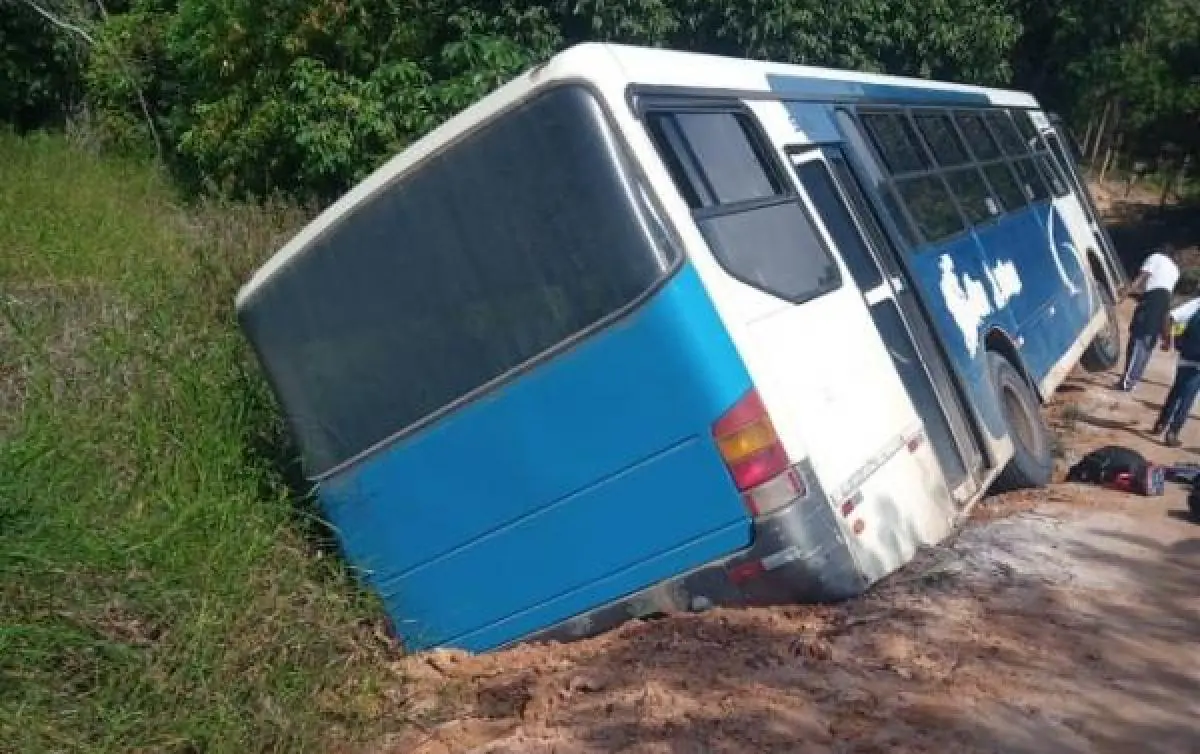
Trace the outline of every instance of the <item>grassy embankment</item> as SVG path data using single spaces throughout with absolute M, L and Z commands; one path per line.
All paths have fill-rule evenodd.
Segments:
M 211 204 L 183 209 L 159 174 L 143 163 L 98 158 L 73 149 L 59 137 L 0 134 L 0 751 L 244 752 L 325 750 L 339 742 L 376 734 L 384 700 L 380 643 L 369 620 L 376 608 L 352 588 L 334 559 L 319 557 L 304 535 L 306 525 L 275 461 L 281 430 L 233 321 L 232 300 L 239 282 L 303 220 L 298 211 Z

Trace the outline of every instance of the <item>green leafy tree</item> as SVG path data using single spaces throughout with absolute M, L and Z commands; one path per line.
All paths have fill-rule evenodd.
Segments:
M 1101 169 L 1109 163 L 1113 152 L 1120 148 L 1133 157 L 1155 157 L 1165 151 L 1200 153 L 1200 107 L 1200 58 L 1196 52 L 1200 39 L 1200 0 L 1020 0 L 1017 5 L 1025 29 L 1014 51 L 1016 83 L 1037 93 L 1045 104 L 1066 114 L 1087 146 L 1089 154 Z
M 923 6 L 894 0 L 853 0 L 830 8 L 811 0 L 717 0 L 556 0 L 552 5 L 512 0 L 446 4 L 425 0 L 324 0 L 320 2 L 233 0 L 134 0 L 124 20 L 110 20 L 112 48 L 154 80 L 141 81 L 174 148 L 175 164 L 186 185 L 238 194 L 264 194 L 277 191 L 325 200 L 336 195 L 405 145 L 526 68 L 570 44 L 594 39 L 992 83 L 1005 81 L 1009 72 L 1006 53 L 1016 36 L 1017 23 L 1003 8 L 985 0 L 939 0 Z M 90 79 L 106 109 L 125 112 L 113 121 L 134 133 L 138 122 L 128 86 L 111 63 L 103 70 L 93 62 Z
M 307 4 L 281 0 L 182 0 L 166 37 L 181 95 L 170 109 L 171 132 L 176 133 L 180 173 L 188 184 L 238 194 L 264 194 L 277 191 L 321 199 L 336 195 L 416 137 L 553 50 L 560 42 L 541 9 L 510 10 L 490 15 L 475 10 L 426 5 L 418 0 L 361 0 Z
M 115 146 L 147 148 L 148 136 L 161 135 L 164 155 L 187 188 L 241 195 L 287 194 L 324 200 L 335 196 L 422 134 L 523 70 L 576 42 L 599 40 L 1026 88 L 1069 116 L 1093 145 L 1120 143 L 1139 153 L 1153 152 L 1165 141 L 1193 150 L 1196 112 L 1197 0 L 846 0 L 467 0 L 464 4 L 427 0 L 115 0 L 102 7 L 96 0 L 46 0 L 87 19 L 94 40 L 83 76 L 79 67 L 85 47 L 22 8 L 21 0 L 0 4 L 0 29 L 15 29 L 0 41 L 0 70 L 11 83 L 0 90 L 0 118 L 23 123 L 54 121 L 85 92 L 96 120 Z
M 46 18 L 20 0 L 6 0 L 0 3 L 0 120 L 23 130 L 65 118 L 83 99 L 82 69 L 86 49 L 79 38 L 61 29 L 52 28 Z M 70 2 L 43 2 L 43 8 L 69 18 L 79 13 L 81 9 Z

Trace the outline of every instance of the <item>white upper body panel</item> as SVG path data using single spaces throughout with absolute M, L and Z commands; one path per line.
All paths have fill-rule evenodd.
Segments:
M 629 111 L 617 104 L 625 100 L 629 85 L 738 92 L 748 97 L 758 93 L 775 98 L 855 101 L 870 97 L 869 86 L 929 91 L 931 97 L 955 94 L 975 96 L 991 104 L 1015 107 L 1038 107 L 1033 97 L 1021 92 L 875 74 L 747 60 L 711 55 L 588 42 L 571 48 L 509 82 L 409 146 L 325 210 L 263 265 L 237 295 L 239 306 L 293 257 L 300 253 L 353 208 L 415 167 L 490 119 L 525 100 L 535 91 L 552 83 L 574 79 L 588 83 L 600 93 L 615 114 Z M 788 78 L 786 93 L 771 85 L 771 77 Z

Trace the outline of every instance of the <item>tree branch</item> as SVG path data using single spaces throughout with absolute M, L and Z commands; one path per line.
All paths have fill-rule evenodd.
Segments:
M 144 118 L 154 144 L 159 162 L 163 161 L 164 154 L 161 139 L 156 127 L 143 91 L 129 65 L 117 50 L 112 49 L 129 82 L 134 89 Z M 33 0 L 22 0 L 26 5 L 50 23 L 64 30 L 74 33 L 93 47 L 98 46 L 95 38 L 79 25 L 67 21 L 56 16 L 41 6 Z M 108 18 L 108 13 L 101 0 L 95 0 L 104 18 Z
M 22 0 L 25 4 L 44 18 L 51 23 L 63 29 L 74 33 L 86 40 L 89 44 L 94 46 L 96 43 L 93 37 L 88 34 L 85 30 L 77 25 L 70 23 L 55 16 L 32 0 Z

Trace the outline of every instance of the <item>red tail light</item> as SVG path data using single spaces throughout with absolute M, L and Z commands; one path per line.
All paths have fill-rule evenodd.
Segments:
M 721 455 L 729 470 L 739 491 L 745 491 L 764 483 L 788 470 L 788 459 L 757 391 L 752 389 L 720 418 L 714 425 L 712 431 Z

